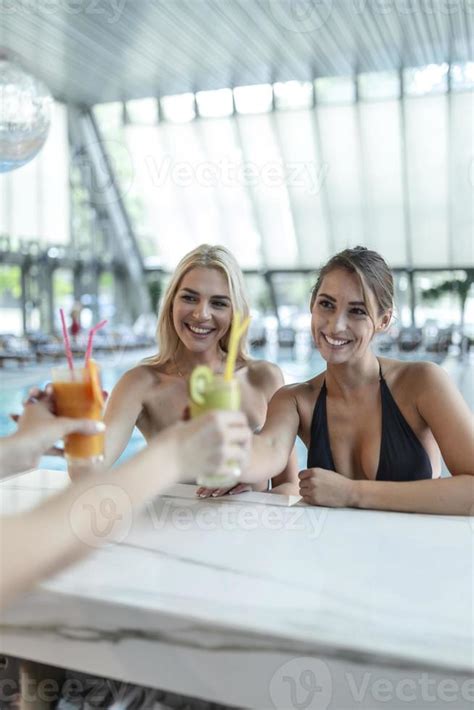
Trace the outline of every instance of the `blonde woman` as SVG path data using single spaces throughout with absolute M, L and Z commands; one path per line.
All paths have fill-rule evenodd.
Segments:
M 243 276 L 235 257 L 224 247 L 204 244 L 191 251 L 180 261 L 163 298 L 157 328 L 158 354 L 124 374 L 111 393 L 106 409 L 106 464 L 110 465 L 118 458 L 126 446 L 136 425 L 148 442 L 162 430 L 182 419 L 188 403 L 187 389 L 189 376 L 195 366 L 205 364 L 218 373 L 223 372 L 227 353 L 233 312 L 238 310 L 245 318 L 249 311 L 244 289 Z M 274 393 L 284 384 L 281 371 L 276 365 L 266 361 L 250 359 L 246 352 L 245 342 L 241 341 L 237 359 L 236 375 L 240 382 L 242 397 L 242 410 L 246 414 L 252 430 L 257 431 L 264 423 L 268 404 Z M 296 457 L 294 451 L 284 467 L 272 480 L 272 490 L 279 493 L 297 494 L 298 486 Z M 201 489 L 197 492 L 202 496 L 223 494 L 227 489 Z M 231 492 L 248 491 L 249 485 L 238 485 Z M 254 486 L 261 489 L 267 486 L 263 482 Z

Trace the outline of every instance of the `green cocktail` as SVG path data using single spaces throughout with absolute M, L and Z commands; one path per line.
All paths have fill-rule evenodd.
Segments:
M 216 410 L 239 411 L 241 400 L 239 382 L 234 378 L 226 381 L 222 375 L 215 375 L 207 366 L 197 366 L 192 373 L 189 384 L 190 406 L 190 416 L 194 418 L 209 411 Z M 236 464 L 232 473 L 226 473 L 212 472 L 198 477 L 197 481 L 199 485 L 211 488 L 228 487 L 236 485 L 240 476 L 240 467 Z

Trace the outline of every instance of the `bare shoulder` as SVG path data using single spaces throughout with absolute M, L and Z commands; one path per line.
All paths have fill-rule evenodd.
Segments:
M 155 367 L 145 364 L 140 364 L 125 372 L 122 376 L 119 381 L 121 388 L 138 392 L 148 391 L 149 388 L 153 388 L 159 385 L 161 380 L 161 375 Z
M 381 360 L 383 375 L 393 394 L 397 397 L 399 402 L 416 407 L 419 413 L 423 413 L 425 420 L 430 408 L 437 407 L 442 401 L 445 407 L 449 401 L 455 406 L 466 406 L 462 402 L 462 396 L 453 380 L 445 370 L 437 364 L 428 361 L 408 362 L 385 359 Z
M 430 387 L 451 381 L 448 375 L 439 365 L 429 361 L 402 361 L 394 359 L 384 358 L 379 359 L 381 365 L 383 376 L 394 384 L 404 389 L 409 389 L 414 394 L 424 391 L 428 387 Z
M 283 375 L 277 364 L 264 360 L 249 360 L 247 364 L 247 375 L 250 384 L 260 390 L 263 390 L 269 399 L 274 393 L 274 392 L 284 385 Z
M 298 406 L 307 403 L 314 403 L 314 399 L 318 396 L 324 381 L 324 377 L 325 373 L 324 372 L 304 382 L 292 383 L 284 386 L 279 389 L 278 394 L 279 397 L 295 401 Z

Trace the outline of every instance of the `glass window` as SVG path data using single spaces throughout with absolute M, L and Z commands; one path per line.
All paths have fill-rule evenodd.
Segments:
M 455 63 L 451 65 L 450 72 L 451 87 L 453 91 L 459 91 L 473 89 L 474 87 L 474 62 L 469 62 L 465 63 Z
M 443 93 L 447 91 L 448 85 L 447 79 L 449 67 L 445 62 L 444 64 L 430 64 L 424 67 L 412 68 L 408 68 L 404 70 L 404 91 L 407 96 L 421 96 L 427 94 Z
M 272 281 L 275 291 L 277 301 L 280 324 L 284 327 L 304 327 L 305 323 L 309 327 L 311 318 L 309 308 L 312 289 L 316 281 L 316 275 L 297 273 L 292 274 L 278 273 L 272 274 Z
M 416 322 L 419 327 L 429 322 L 441 329 L 452 325 L 459 325 L 461 313 L 460 300 L 457 292 L 457 281 L 464 281 L 467 275 L 462 271 L 415 272 L 414 279 L 416 302 Z
M 248 299 L 251 311 L 257 315 L 273 314 L 273 305 L 268 285 L 263 275 L 259 274 L 247 274 L 249 273 L 243 275 Z
M 158 121 L 158 101 L 154 98 L 147 98 L 143 99 L 133 100 L 127 102 L 126 107 L 126 117 L 128 121 L 134 124 L 147 125 L 155 125 Z
M 161 106 L 162 115 L 165 120 L 175 123 L 186 123 L 191 121 L 196 117 L 195 102 L 195 98 L 193 93 L 186 93 L 184 94 L 163 97 L 160 102 Z
M 356 96 L 355 85 L 355 81 L 353 77 L 323 77 L 315 80 L 316 104 L 325 104 L 354 103 Z
M 474 104 L 472 92 L 451 93 L 449 100 L 450 112 L 449 137 L 449 151 L 448 155 L 449 163 L 444 169 L 448 171 L 451 197 L 449 201 L 450 217 L 450 252 L 453 266 L 474 265 L 474 211 L 473 207 L 474 169 L 473 149 L 474 145 Z
M 300 110 L 296 111 L 275 112 L 274 117 L 275 127 L 279 137 L 279 142 L 285 174 L 285 183 L 288 192 L 297 248 L 297 258 L 295 266 L 304 268 L 319 265 L 330 257 L 329 236 L 325 200 L 326 181 L 331 167 L 321 156 L 315 136 L 315 116 L 313 111 Z M 270 242 L 266 251 L 272 251 L 271 234 L 264 236 Z
M 290 81 L 285 83 L 279 82 L 275 83 L 273 87 L 275 100 L 275 108 L 279 110 L 312 108 L 314 97 L 313 92 L 314 88 L 312 82 L 306 82 Z
M 427 267 L 446 266 L 449 262 L 448 219 L 448 202 L 447 103 L 447 95 L 413 98 L 405 99 L 405 137 L 408 183 L 408 203 L 413 265 Z
M 392 322 L 391 331 L 404 327 L 411 327 L 411 321 L 410 292 L 410 286 L 408 274 L 405 272 L 399 272 L 394 274 L 394 312 Z
M 119 131 L 123 125 L 124 111 L 122 102 L 110 102 L 95 105 L 93 109 L 94 117 L 96 118 L 100 131 L 107 134 L 113 131 Z
M 358 85 L 359 98 L 363 100 L 373 100 L 396 99 L 400 98 L 400 77 L 398 72 L 372 72 L 359 74 L 357 79 Z
M 264 85 L 244 86 L 234 88 L 234 96 L 236 111 L 242 114 L 246 114 L 263 113 L 271 111 L 273 106 L 273 95 L 272 86 L 268 84 L 262 84 Z
M 364 186 L 365 214 L 363 244 L 382 253 L 387 262 L 395 266 L 405 265 L 407 261 L 402 169 L 401 154 L 401 126 L 399 101 L 387 101 L 360 103 L 359 111 L 361 142 L 361 163 Z
M 55 312 L 61 307 L 64 308 L 66 315 L 68 315 L 72 309 L 74 298 L 74 286 L 73 273 L 71 269 L 61 268 L 56 268 L 53 273 L 53 288 Z M 59 322 L 57 324 L 59 327 Z
M 232 89 L 220 89 L 222 90 L 204 91 L 197 92 L 196 97 L 197 106 L 199 115 L 205 118 L 226 117 L 232 115 L 234 109 L 233 102 Z
M 274 113 L 265 115 L 237 116 L 238 130 L 242 153 L 242 159 L 238 169 L 239 179 L 248 192 L 252 205 L 256 228 L 259 234 L 264 262 L 269 268 L 287 268 L 296 267 L 298 263 L 298 250 L 291 204 L 287 183 L 286 166 L 275 130 Z
M 23 331 L 23 325 L 21 307 L 21 270 L 19 266 L 0 265 L 0 312 L 1 332 L 16 335 L 21 335 Z
M 98 288 L 98 297 L 99 315 L 101 319 L 113 319 L 116 313 L 115 298 L 115 284 L 114 273 L 107 271 L 105 271 L 100 274 Z
M 323 106 L 317 108 L 321 139 L 322 161 L 328 165 L 325 181 L 328 203 L 330 226 L 330 248 L 333 253 L 349 246 L 364 244 L 366 237 L 363 208 L 364 204 L 361 165 L 360 143 L 357 120 L 357 106 L 353 105 Z

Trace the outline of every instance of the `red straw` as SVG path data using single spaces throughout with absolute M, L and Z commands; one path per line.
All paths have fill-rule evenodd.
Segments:
M 89 332 L 87 347 L 85 357 L 85 367 L 87 367 L 92 354 L 93 340 L 96 332 L 106 325 L 107 320 L 103 320 L 92 328 Z
M 72 352 L 68 334 L 67 329 L 64 311 L 61 307 L 60 310 L 60 314 L 62 326 L 64 344 L 65 348 L 66 356 L 68 364 L 70 370 L 73 371 L 74 368 Z

